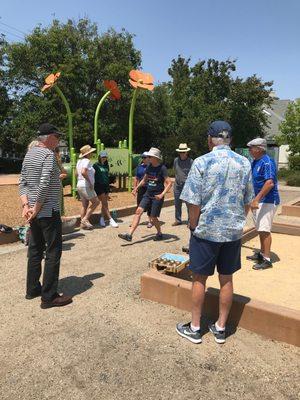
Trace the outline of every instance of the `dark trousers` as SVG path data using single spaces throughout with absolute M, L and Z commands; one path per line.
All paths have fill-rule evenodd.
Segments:
M 180 198 L 181 193 L 183 189 L 184 185 L 180 186 L 179 186 L 175 184 L 174 187 L 174 194 L 175 212 L 175 220 L 178 222 L 182 222 L 182 205 L 183 201 Z M 188 207 L 187 210 L 188 212 Z
M 34 294 L 41 291 L 43 300 L 50 301 L 56 297 L 60 265 L 60 260 L 62 252 L 62 226 L 60 214 L 59 212 L 53 212 L 52 217 L 40 218 L 35 218 L 31 223 L 31 231 L 28 250 L 27 281 L 27 294 Z M 41 286 L 40 279 L 42 270 L 41 265 L 45 253 L 45 261 L 43 278 L 43 282 Z

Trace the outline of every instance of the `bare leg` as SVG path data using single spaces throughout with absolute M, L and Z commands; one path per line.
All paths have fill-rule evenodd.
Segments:
M 130 232 L 129 230 L 130 235 L 134 235 L 133 234 L 137 228 L 139 224 L 141 217 L 144 211 L 144 209 L 140 207 L 139 206 L 136 210 L 134 217 L 132 222 Z
M 95 197 L 90 200 L 89 208 L 88 206 L 88 208 L 84 219 L 87 220 L 89 220 L 90 217 L 93 212 L 97 207 L 99 204 L 100 203 L 98 198 L 96 197 Z
M 90 202 L 86 199 L 81 199 L 81 209 L 80 211 L 81 219 L 82 221 L 85 217 L 89 203 Z
M 220 289 L 219 306 L 219 317 L 217 323 L 218 327 L 221 328 L 225 328 L 226 322 L 231 308 L 233 296 L 233 286 L 232 275 L 225 275 L 219 274 Z
M 101 211 L 102 217 L 109 220 L 111 217 L 111 215 L 109 211 L 108 202 L 108 194 L 102 193 L 104 194 L 99 195 L 98 197 L 101 202 L 102 206 Z
M 270 258 L 271 246 L 272 240 L 271 233 L 269 232 L 259 232 L 260 241 L 261 245 L 261 252 L 265 257 Z
M 157 217 L 150 217 L 151 221 L 151 222 L 155 227 L 157 231 L 157 234 L 161 234 L 161 227 L 160 222 Z
M 200 326 L 200 322 L 205 296 L 205 288 L 206 284 L 207 276 L 196 274 L 193 275 L 192 297 L 192 320 L 191 322 L 194 327 L 196 327 Z

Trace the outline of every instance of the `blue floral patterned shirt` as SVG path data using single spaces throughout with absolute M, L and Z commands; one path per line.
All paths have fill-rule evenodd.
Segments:
M 193 164 L 189 174 L 180 198 L 186 202 L 195 205 L 200 206 L 201 212 L 197 227 L 194 232 L 194 235 L 200 238 L 215 242 L 226 242 L 238 240 L 242 237 L 243 229 L 246 219 L 244 206 L 250 203 L 254 196 L 250 162 L 244 157 L 231 150 L 229 146 L 224 145 L 214 146 L 212 151 L 196 159 Z

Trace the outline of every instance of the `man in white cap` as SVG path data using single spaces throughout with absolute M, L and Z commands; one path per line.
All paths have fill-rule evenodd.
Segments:
M 152 147 L 149 152 L 143 153 L 149 158 L 149 163 L 145 170 L 145 174 L 143 178 L 134 189 L 132 193 L 136 195 L 140 187 L 147 185 L 147 189 L 137 209 L 129 232 L 118 234 L 119 238 L 130 242 L 134 233 L 138 226 L 142 215 L 145 210 L 150 210 L 150 215 L 151 223 L 155 226 L 157 233 L 154 239 L 155 241 L 163 240 L 163 236 L 161 230 L 161 225 L 158 218 L 160 215 L 161 209 L 163 205 L 165 195 L 173 184 L 168 176 L 168 172 L 166 166 L 162 164 L 162 159 L 161 152 L 159 149 Z
M 252 268 L 256 270 L 263 270 L 272 267 L 272 263 L 270 258 L 271 254 L 271 241 L 272 243 L 271 232 L 272 224 L 276 210 L 280 201 L 277 182 L 277 174 L 275 161 L 266 154 L 267 144 L 266 140 L 262 138 L 255 138 L 247 144 L 251 155 L 253 159 L 252 166 L 252 175 L 255 197 L 251 204 L 256 229 L 259 234 L 261 248 L 259 252 L 246 258 L 258 262 Z
M 172 226 L 182 225 L 182 201 L 180 197 L 182 191 L 186 180 L 192 165 L 193 161 L 189 156 L 189 151 L 191 150 L 186 143 L 181 143 L 177 149 L 178 155 L 174 160 L 173 168 L 175 172 L 174 196 L 175 202 L 175 221 Z

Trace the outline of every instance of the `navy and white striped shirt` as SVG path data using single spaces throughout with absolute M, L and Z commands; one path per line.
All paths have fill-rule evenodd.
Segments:
M 19 190 L 20 196 L 27 194 L 29 206 L 32 207 L 37 202 L 41 203 L 42 207 L 36 218 L 51 217 L 53 211 L 60 212 L 60 202 L 61 184 L 59 176 L 61 174 L 53 151 L 45 147 L 36 146 L 30 149 L 25 156 L 23 161 L 19 184 Z

